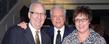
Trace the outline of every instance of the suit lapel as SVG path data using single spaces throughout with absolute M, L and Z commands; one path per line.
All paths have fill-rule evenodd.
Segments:
M 48 33 L 51 39 L 52 44 L 53 44 L 54 38 L 54 27 L 52 25 L 49 29 Z
M 69 28 L 66 26 L 65 27 L 64 33 L 63 37 L 62 42 L 67 35 L 68 37 L 68 35 L 70 32 Z
M 63 40 L 67 35 L 67 31 L 68 33 L 67 28 L 65 25 L 64 35 L 63 36 Z
M 42 44 L 45 44 L 44 40 L 45 42 L 46 40 L 44 39 L 47 39 L 43 37 L 45 37 L 44 31 L 43 33 L 42 28 L 40 32 L 41 32 L 41 40 Z
M 63 34 L 63 39 L 71 33 L 74 29 L 72 29 L 67 26 L 65 26 L 64 35 Z M 62 39 L 62 41 L 63 41 L 63 40 Z
M 29 43 L 30 44 L 35 44 L 32 33 L 29 27 L 26 28 L 28 29 L 26 29 L 24 34 L 26 38 Z
M 51 31 L 52 39 L 51 37 L 52 40 L 52 44 L 54 41 L 54 27 L 51 27 Z

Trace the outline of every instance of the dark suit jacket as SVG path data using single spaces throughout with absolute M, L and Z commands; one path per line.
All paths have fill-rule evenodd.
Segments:
M 64 34 L 63 37 L 62 42 L 64 38 L 71 33 L 71 32 L 75 29 L 67 26 L 65 26 Z M 47 32 L 48 34 L 51 38 L 51 40 L 52 44 L 53 44 L 54 34 L 54 27 L 52 26 L 48 28 L 50 29 L 46 31 L 49 31 Z
M 10 29 L 6 32 L 4 37 L 2 41 L 2 44 L 35 44 L 32 34 L 32 33 L 29 27 L 26 29 L 25 30 L 17 26 L 14 27 Z M 42 44 L 52 44 L 50 43 L 51 39 L 50 40 L 49 36 L 47 36 L 47 34 L 42 30 L 44 29 L 41 29 L 41 34 Z

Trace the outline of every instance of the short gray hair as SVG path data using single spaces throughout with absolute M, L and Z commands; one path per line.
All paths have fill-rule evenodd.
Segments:
M 51 17 L 53 13 L 52 13 L 55 9 L 59 9 L 62 10 L 63 13 L 66 17 L 66 12 L 64 8 L 62 6 L 58 5 L 54 5 L 51 9 L 50 11 L 50 15 Z

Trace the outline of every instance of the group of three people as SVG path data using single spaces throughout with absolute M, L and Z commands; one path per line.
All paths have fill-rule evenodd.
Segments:
M 31 3 L 28 14 L 28 18 L 30 19 L 30 22 L 26 24 L 27 23 L 23 23 L 16 25 L 18 26 L 15 26 L 7 31 L 3 39 L 2 44 L 106 44 L 106 43 L 103 37 L 102 37 L 91 28 L 89 26 L 92 18 L 91 17 L 91 12 L 89 8 L 85 6 L 81 6 L 76 8 L 74 12 L 74 16 L 72 13 L 73 17 L 73 21 L 75 24 L 76 29 L 72 28 L 69 28 L 69 27 L 65 25 L 66 15 L 66 14 L 65 10 L 61 7 L 56 5 L 52 8 L 50 12 L 51 14 L 51 19 L 53 26 L 50 26 L 50 27 L 46 32 L 44 28 L 42 28 L 44 22 L 46 18 L 45 12 L 46 14 L 46 12 L 43 5 L 42 4 L 38 2 L 33 2 L 35 3 Z M 36 36 L 37 35 L 39 36 Z

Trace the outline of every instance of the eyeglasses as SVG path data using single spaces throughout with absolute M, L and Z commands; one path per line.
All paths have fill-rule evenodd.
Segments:
M 30 11 L 31 15 L 32 14 L 44 15 L 44 13 L 39 13 Z
M 84 22 L 88 20 L 89 19 L 84 19 L 86 18 L 82 19 L 75 19 L 75 22 Z

